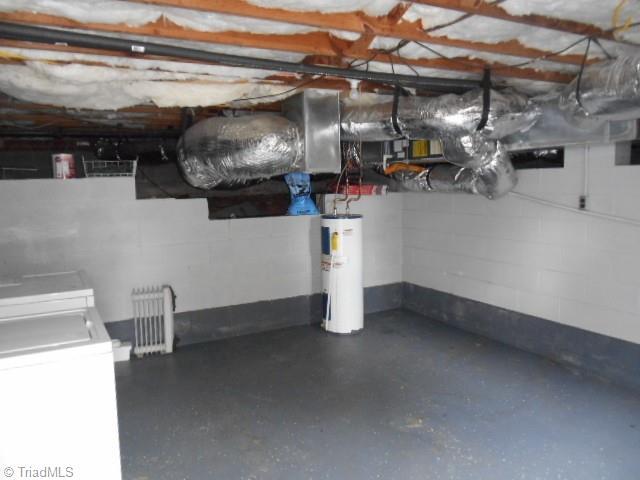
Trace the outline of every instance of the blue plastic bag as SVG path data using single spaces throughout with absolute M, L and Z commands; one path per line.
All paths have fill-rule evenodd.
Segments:
M 311 179 L 309 174 L 300 172 L 296 172 L 285 175 L 285 180 L 291 192 L 291 203 L 287 212 L 288 215 L 319 215 L 319 211 L 313 200 L 310 198 L 311 190 Z

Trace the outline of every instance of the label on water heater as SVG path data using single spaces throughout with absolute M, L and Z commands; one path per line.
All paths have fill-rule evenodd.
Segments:
M 348 263 L 348 257 L 344 256 L 333 256 L 333 259 L 325 257 L 321 262 L 321 270 L 327 272 L 328 272 L 332 269 L 339 269 Z
M 321 235 L 322 253 L 326 255 L 330 255 L 330 231 L 329 227 L 322 227 L 321 230 Z
M 336 251 L 340 250 L 340 236 L 338 232 L 334 232 L 331 237 L 331 249 L 332 251 Z

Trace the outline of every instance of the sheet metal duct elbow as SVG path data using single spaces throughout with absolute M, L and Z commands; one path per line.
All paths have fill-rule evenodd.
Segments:
M 204 120 L 187 129 L 177 143 L 178 164 L 187 182 L 196 188 L 210 189 L 220 185 L 225 186 L 241 185 L 249 181 L 263 179 L 300 170 L 303 157 L 303 146 L 297 125 L 282 116 L 264 114 L 239 117 L 215 117 Z

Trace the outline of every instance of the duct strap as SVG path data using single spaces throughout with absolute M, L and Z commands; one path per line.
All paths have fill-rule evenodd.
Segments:
M 407 92 L 398 85 L 397 84 L 394 90 L 392 110 L 392 125 L 394 130 L 396 134 L 401 135 L 399 136 L 404 137 L 404 134 L 401 129 L 398 122 L 398 111 L 399 101 L 400 95 L 407 96 Z
M 489 117 L 491 100 L 491 71 L 489 67 L 485 67 L 483 77 L 481 83 L 483 90 L 483 108 L 480 120 L 476 128 L 476 131 L 480 131 L 483 130 L 487 123 Z
M 433 186 L 432 186 L 430 177 L 432 170 L 438 165 L 434 165 L 427 169 L 425 177 L 427 186 L 429 191 L 433 190 Z
M 589 50 L 592 39 L 589 36 L 587 43 L 584 56 L 583 57 L 580 70 L 577 77 L 576 84 L 576 89 L 575 94 L 578 105 L 586 112 L 586 110 L 583 105 L 581 99 L 581 90 L 580 90 L 582 78 L 584 72 L 586 61 L 588 57 Z

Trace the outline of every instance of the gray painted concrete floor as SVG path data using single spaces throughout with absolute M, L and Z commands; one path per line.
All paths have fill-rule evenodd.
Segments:
M 123 470 L 125 479 L 177 480 L 182 479 L 431 479 L 640 479 L 640 394 L 571 372 L 542 358 L 454 329 L 404 310 L 368 315 L 364 332 L 355 336 L 329 336 L 316 327 L 296 327 L 183 348 L 169 356 L 148 358 L 116 366 Z

